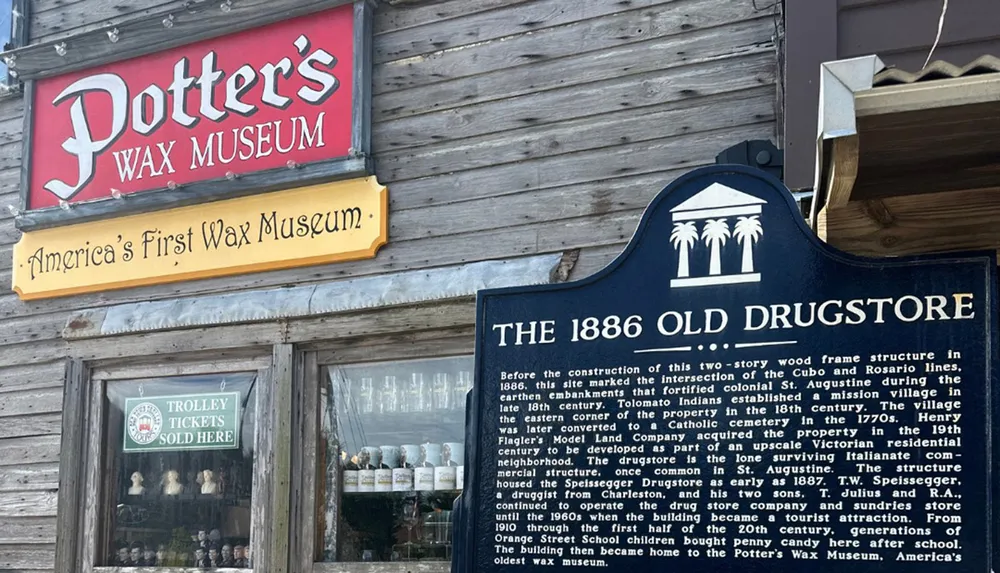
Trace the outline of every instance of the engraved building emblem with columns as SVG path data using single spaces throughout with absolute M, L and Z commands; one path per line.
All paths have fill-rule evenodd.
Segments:
M 671 288 L 743 283 L 760 282 L 761 276 L 754 268 L 754 247 L 764 234 L 760 221 L 761 207 L 766 201 L 718 183 L 714 183 L 670 210 L 673 225 L 670 240 L 678 254 L 677 277 L 671 280 Z M 731 238 L 742 248 L 740 270 L 723 268 L 722 249 Z M 690 252 L 696 248 L 709 248 L 709 263 L 707 269 L 691 269 Z

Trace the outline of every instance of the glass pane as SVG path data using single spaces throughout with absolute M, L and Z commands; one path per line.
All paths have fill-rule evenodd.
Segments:
M 451 510 L 464 482 L 465 398 L 472 385 L 473 357 L 461 357 L 356 365 L 328 369 L 323 390 L 325 448 L 320 448 L 327 474 L 325 512 L 320 524 L 324 542 L 323 561 L 450 561 L 452 545 Z M 339 499 L 340 515 L 334 512 Z
M 12 0 L 0 0 L 0 46 L 3 46 L 5 51 L 19 46 L 10 45 L 14 14 L 12 4 Z M 0 83 L 6 83 L 8 79 L 8 68 L 6 62 L 0 58 Z M 18 13 L 17 17 L 22 16 Z
M 249 567 L 250 518 L 255 436 L 256 374 L 230 374 L 220 375 L 120 381 L 107 384 L 105 446 L 107 454 L 104 464 L 105 485 L 102 530 L 106 554 L 97 557 L 106 566 L 211 567 Z

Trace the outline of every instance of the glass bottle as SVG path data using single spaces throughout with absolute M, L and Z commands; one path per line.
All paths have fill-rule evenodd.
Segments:
M 417 412 L 422 412 L 428 409 L 428 405 L 425 402 L 425 383 L 423 373 L 417 372 L 411 373 L 411 379 L 406 399 L 410 402 L 411 410 Z
M 375 389 L 373 379 L 370 377 L 364 377 L 361 379 L 360 402 L 359 408 L 362 413 L 372 413 L 374 410 L 374 405 Z
M 453 393 L 453 398 L 452 409 L 465 409 L 466 395 L 472 387 L 472 383 L 471 372 L 467 371 L 460 371 L 454 386 Z
M 387 375 L 384 379 L 380 402 L 380 413 L 393 413 L 399 411 L 398 388 L 398 384 L 395 376 Z
M 450 408 L 450 398 L 449 377 L 447 373 L 438 372 L 434 375 L 433 388 L 433 410 L 446 410 Z

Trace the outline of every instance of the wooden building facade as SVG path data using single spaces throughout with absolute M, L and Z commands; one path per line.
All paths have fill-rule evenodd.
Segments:
M 350 150 L 373 166 L 373 177 L 388 189 L 388 242 L 369 258 L 86 292 L 27 300 L 15 291 L 0 295 L 0 571 L 109 572 L 125 567 L 235 567 L 280 572 L 362 570 L 447 571 L 448 495 L 431 495 L 416 505 L 364 501 L 345 492 L 345 468 L 362 473 L 375 455 L 404 469 L 401 455 L 441 460 L 463 440 L 462 391 L 470 381 L 476 288 L 570 280 L 590 275 L 610 262 L 628 241 L 648 200 L 679 174 L 712 161 L 721 150 L 745 140 L 776 139 L 778 53 L 782 5 L 736 0 L 416 0 L 361 2 L 373 15 L 373 30 L 362 31 L 370 44 L 370 148 Z M 15 244 L 38 232 L 25 205 L 24 152 L 45 128 L 43 115 L 24 121 L 32 92 L 16 85 L 107 64 L 239 30 L 244 31 L 344 5 L 336 0 L 36 0 L 14 3 L 14 48 L 6 53 L 14 82 L 0 101 L 0 281 L 18 281 Z M 223 454 L 160 452 L 143 443 L 152 424 L 191 424 L 191 418 L 152 417 L 133 400 L 210 394 L 227 413 L 226 392 L 238 396 L 235 449 Z M 31 152 L 32 169 L 56 168 L 68 158 Z M 116 229 L 115 214 L 96 213 L 86 229 Z M 47 221 L 61 228 L 59 209 L 72 215 L 89 209 L 63 201 Z M 364 523 L 368 514 L 399 523 Z M 183 408 L 208 408 L 208 397 Z

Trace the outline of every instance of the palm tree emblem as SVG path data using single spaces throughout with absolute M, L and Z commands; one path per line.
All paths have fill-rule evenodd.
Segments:
M 750 273 L 754 272 L 753 253 L 752 245 L 758 242 L 763 233 L 762 227 L 758 216 L 754 215 L 749 217 L 739 217 L 734 228 L 734 236 L 738 243 L 742 245 L 742 265 L 741 272 L 746 273 Z
M 698 232 L 694 222 L 689 221 L 682 223 L 675 223 L 671 235 L 670 239 L 675 248 L 679 251 L 678 268 L 677 278 L 685 278 L 690 276 L 689 265 L 689 251 L 694 246 L 698 239 Z
M 721 275 L 721 256 L 720 249 L 731 235 L 728 224 L 724 218 L 718 219 L 707 219 L 702 232 L 701 237 L 711 249 L 709 275 Z

